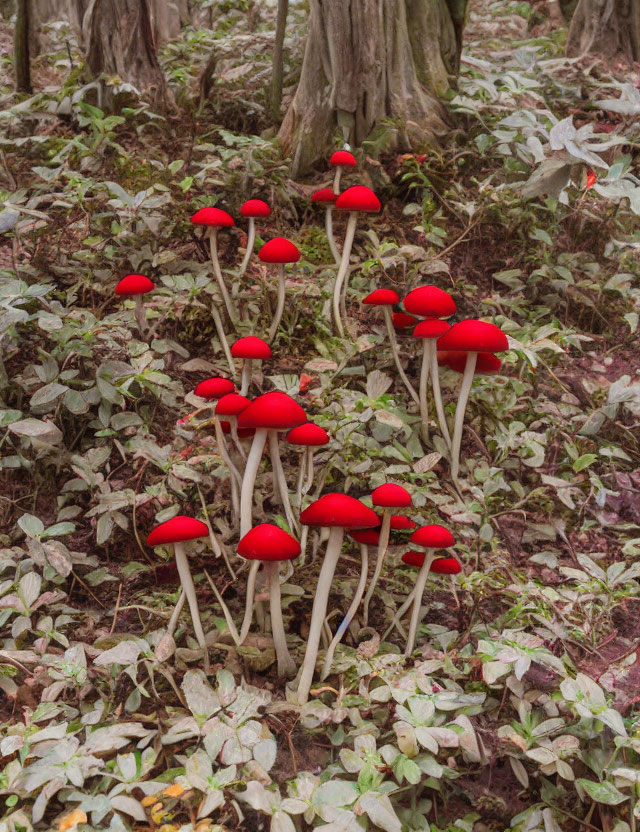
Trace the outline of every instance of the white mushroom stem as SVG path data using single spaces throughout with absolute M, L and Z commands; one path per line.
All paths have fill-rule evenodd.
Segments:
M 322 680 L 326 679 L 330 672 L 334 654 L 337 647 L 351 623 L 358 609 L 363 596 L 368 575 L 368 548 L 367 544 L 360 544 L 361 557 L 362 561 L 360 577 L 354 597 L 327 650 L 321 675 Z
M 237 518 L 239 511 L 240 506 L 239 502 L 238 491 L 242 485 L 243 479 L 230 457 L 227 446 L 225 437 L 218 417 L 214 416 L 214 423 L 216 439 L 216 443 L 222 459 L 228 470 L 230 475 L 230 485 L 233 511 Z
M 308 451 L 307 462 L 307 478 L 305 484 L 303 488 L 303 494 L 305 495 L 309 492 L 312 487 L 314 478 L 314 451 L 313 447 L 309 447 Z
M 333 317 L 336 329 L 341 337 L 344 335 L 344 328 L 340 313 L 340 303 L 343 284 L 347 275 L 349 265 L 349 261 L 354 239 L 358 216 L 358 212 L 353 211 L 349 214 L 342 254 L 334 285 L 332 303 Z
M 455 414 L 454 427 L 451 450 L 451 475 L 453 480 L 457 480 L 459 471 L 459 461 L 465 412 L 474 376 L 477 360 L 477 352 L 468 352 L 457 404 Z
M 367 627 L 369 614 L 369 606 L 374 592 L 381 575 L 388 547 L 390 533 L 391 513 L 390 509 L 385 508 L 383 514 L 380 530 L 374 573 L 365 597 L 363 608 L 363 626 Z
M 237 319 L 237 311 L 231 298 L 221 271 L 218 255 L 217 246 L 217 238 L 218 228 L 210 228 L 208 233 L 210 245 L 210 253 L 214 274 L 218 283 L 227 313 L 232 323 L 235 323 Z
M 252 379 L 252 359 L 248 358 L 245 358 L 243 364 L 241 376 L 241 384 L 240 395 L 245 396 L 247 395 Z
M 211 313 L 218 336 L 219 341 L 226 358 L 232 377 L 235 375 L 236 370 L 224 330 L 224 326 L 221 318 L 215 305 L 212 305 L 211 309 Z
M 307 643 L 303 664 L 301 668 L 297 690 L 296 700 L 299 705 L 305 704 L 308 700 L 316 664 L 323 623 L 325 618 L 334 574 L 341 551 L 345 530 L 341 527 L 331 527 L 325 555 L 317 584 L 313 606 Z
M 256 580 L 258 571 L 260 565 L 260 561 L 252 561 L 247 578 L 247 584 L 245 606 L 245 612 L 240 632 L 237 629 L 228 608 L 215 584 L 205 569 L 205 574 L 212 589 L 221 607 L 232 638 L 237 647 L 243 644 L 248 634 L 252 622 Z
M 277 297 L 276 310 L 269 331 L 268 337 L 269 343 L 273 341 L 277 333 L 283 315 L 285 300 L 286 289 L 285 278 L 284 263 L 278 264 L 278 274 Z
M 433 560 L 435 559 L 435 553 L 433 549 L 428 549 L 422 566 L 419 571 L 416 580 L 412 611 L 404 657 L 409 658 L 413 651 L 415 644 L 418 626 L 420 622 L 420 615 L 422 604 L 423 593 Z
M 256 233 L 255 226 L 255 221 L 254 217 L 249 217 L 248 222 L 247 242 L 245 254 L 238 273 L 238 277 L 242 277 L 246 271 L 252 255 L 255 242 Z
M 397 342 L 393 325 L 392 314 L 390 306 L 384 305 L 383 311 L 388 337 L 390 343 L 392 354 L 398 373 L 408 392 L 416 404 L 420 404 L 419 396 L 407 376 L 401 364 Z
M 430 368 L 430 349 L 431 339 L 423 339 L 423 351 L 420 376 L 419 387 L 420 410 L 425 442 L 429 442 L 429 417 L 427 397 L 427 391 Z
M 235 581 L 237 576 L 229 560 L 225 547 L 218 540 L 215 534 L 209 518 L 206 502 L 200 486 L 196 485 L 205 518 L 205 521 L 209 531 L 210 542 L 215 555 L 223 558 L 233 581 Z M 238 513 L 236 509 L 236 514 Z
M 460 604 L 457 592 L 456 583 L 456 579 L 455 575 L 450 575 L 450 584 L 452 593 L 454 597 L 455 603 L 457 608 L 459 608 Z
M 340 260 L 340 254 L 335 239 L 333 231 L 333 205 L 329 203 L 326 208 L 325 221 L 325 226 L 326 234 L 330 250 L 336 264 L 339 264 Z
M 431 381 L 435 406 L 439 425 L 443 438 L 449 449 L 451 449 L 451 439 L 444 409 L 439 380 L 439 368 L 437 358 L 437 344 L 433 341 L 430 350 Z
M 233 415 L 230 415 L 225 417 L 224 421 L 228 421 L 230 426 L 230 430 L 233 443 L 243 462 L 246 462 L 246 454 L 243 446 L 238 434 L 237 420 L 237 416 Z
M 269 434 L 269 452 L 271 460 L 274 479 L 277 485 L 280 501 L 284 509 L 286 518 L 291 531 L 297 530 L 297 526 L 291 505 L 289 496 L 288 487 L 285 476 L 279 451 L 279 445 L 277 432 L 273 429 Z
M 335 172 L 333 186 L 333 190 L 334 194 L 339 194 L 340 190 L 340 183 L 342 171 L 342 167 L 338 165 Z
M 305 446 L 302 451 L 299 463 L 299 468 L 296 492 L 296 500 L 299 512 L 301 510 L 303 493 L 307 493 L 303 491 L 303 489 L 308 477 L 308 455 L 310 450 L 309 446 Z
M 209 661 L 205 637 L 198 606 L 195 588 L 188 563 L 185 547 L 183 542 L 177 542 L 173 544 L 176 564 L 181 584 L 188 602 L 195 636 L 198 643 L 204 652 L 204 669 L 205 673 L 209 673 Z
M 415 584 L 413 588 L 407 596 L 405 600 L 396 613 L 391 623 L 383 635 L 382 640 L 384 642 L 395 627 L 398 631 L 404 638 L 404 631 L 400 623 L 402 618 L 411 605 L 415 596 Z
M 264 562 L 265 573 L 268 579 L 270 611 L 272 634 L 277 661 L 277 673 L 280 678 L 285 677 L 289 678 L 295 676 L 297 667 L 288 650 L 282 614 L 279 575 L 279 562 Z
M 186 595 L 183 587 L 182 588 L 177 602 L 171 614 L 167 627 L 167 634 L 172 636 L 175 631 L 179 617 L 186 601 Z
M 139 333 L 141 337 L 145 336 L 147 330 L 146 321 L 146 316 L 143 301 L 143 295 L 139 294 L 134 296 L 134 312 Z
M 252 528 L 252 514 L 253 494 L 256 478 L 269 432 L 267 428 L 258 428 L 255 433 L 250 451 L 248 455 L 241 487 L 240 502 L 240 537 L 244 537 Z

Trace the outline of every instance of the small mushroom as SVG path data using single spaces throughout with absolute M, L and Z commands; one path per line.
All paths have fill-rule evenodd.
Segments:
M 431 567 L 431 572 L 449 576 L 452 593 L 457 607 L 460 607 L 456 589 L 456 581 L 455 576 L 461 572 L 462 568 L 458 560 L 454 557 L 443 557 L 435 560 Z
M 333 192 L 337 195 L 340 191 L 340 182 L 343 171 L 357 167 L 357 162 L 354 156 L 346 150 L 342 149 L 334 152 L 330 158 L 329 165 L 335 168 L 333 187 Z
M 248 218 L 248 226 L 246 251 L 238 273 L 238 277 L 242 277 L 246 271 L 252 255 L 256 237 L 255 220 L 258 218 L 265 218 L 270 216 L 271 210 L 267 203 L 259 199 L 250 199 L 241 206 L 240 212 L 243 217 Z
M 340 256 L 333 232 L 333 210 L 337 195 L 331 188 L 322 188 L 312 193 L 311 197 L 311 201 L 325 206 L 325 230 L 330 250 L 336 264 L 340 263 Z
M 211 403 L 228 394 L 234 392 L 235 386 L 232 381 L 223 377 L 211 377 L 199 383 L 194 390 L 194 394 L 200 398 L 205 399 L 209 404 L 195 411 L 191 416 L 192 417 L 204 410 L 209 410 L 215 406 Z
M 402 312 L 394 312 L 392 315 L 392 321 L 395 332 L 396 331 L 402 332 L 412 328 L 420 321 L 415 316 Z
M 265 360 L 271 358 L 271 349 L 267 343 L 261 339 L 255 336 L 247 336 L 239 339 L 232 345 L 231 353 L 234 358 L 240 358 L 244 361 L 242 370 L 240 395 L 246 396 L 253 381 L 253 375 L 252 373 L 254 360 Z
M 286 263 L 294 263 L 300 260 L 300 252 L 294 244 L 282 237 L 275 237 L 263 245 L 258 254 L 260 260 L 265 263 L 278 264 L 278 286 L 276 310 L 269 331 L 268 337 L 270 342 L 274 340 L 283 315 L 286 289 L 284 267 Z
M 196 639 L 204 652 L 204 666 L 205 672 L 209 671 L 208 655 L 204 632 L 201 621 L 194 584 L 189 567 L 184 542 L 204 537 L 209 537 L 209 530 L 206 524 L 192 517 L 179 515 L 156 527 L 148 536 L 146 544 L 152 547 L 172 545 L 180 579 L 189 607 Z
M 153 282 L 148 278 L 140 274 L 130 274 L 120 280 L 116 287 L 115 291 L 116 295 L 133 298 L 136 321 L 140 335 L 143 337 L 146 333 L 146 320 L 144 308 L 142 300 L 142 296 L 155 288 Z
M 314 475 L 313 457 L 315 448 L 326 445 L 330 442 L 330 437 L 326 430 L 313 422 L 309 421 L 294 428 L 287 433 L 285 437 L 286 442 L 292 445 L 304 447 L 300 464 L 297 489 L 297 505 L 301 506 L 303 497 L 312 487 Z
M 425 441 L 429 442 L 429 417 L 427 395 L 429 376 L 431 372 L 435 406 L 440 429 L 446 444 L 450 448 L 451 441 L 442 402 L 439 380 L 436 345 L 436 340 L 452 327 L 445 321 L 433 318 L 419 322 L 413 330 L 414 337 L 423 340 L 423 349 L 419 387 L 420 409 Z
M 220 423 L 223 432 L 225 432 L 224 424 L 227 424 L 235 446 L 244 462 L 246 455 L 240 441 L 240 437 L 237 426 L 237 417 L 248 407 L 251 402 L 247 397 L 234 393 L 229 393 L 219 399 L 215 409 L 215 413 L 216 417 L 220 418 L 224 417 L 225 421 Z
M 210 253 L 214 274 L 218 283 L 224 304 L 231 322 L 235 324 L 237 317 L 237 311 L 231 298 L 221 271 L 217 248 L 217 236 L 220 228 L 234 227 L 235 221 L 227 212 L 215 207 L 204 207 L 191 216 L 192 224 L 206 228 L 206 234 L 210 243 Z

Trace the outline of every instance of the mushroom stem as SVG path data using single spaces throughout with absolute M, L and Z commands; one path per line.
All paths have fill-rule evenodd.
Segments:
M 341 527 L 331 527 L 325 555 L 317 584 L 305 654 L 299 677 L 296 700 L 299 705 L 305 704 L 308 700 L 316 663 L 322 628 L 327 608 L 333 577 L 341 551 L 345 530 Z
M 303 494 L 305 495 L 309 492 L 312 487 L 314 478 L 314 451 L 312 447 L 309 447 L 308 451 L 307 462 L 307 478 L 305 484 L 303 488 Z
M 199 485 L 196 485 L 203 510 L 205 521 L 209 531 L 210 542 L 215 555 L 223 558 L 233 581 L 235 581 L 237 576 L 230 562 L 225 548 L 218 540 L 213 530 L 210 520 L 205 499 Z
M 247 243 L 244 257 L 238 272 L 238 278 L 242 277 L 246 271 L 252 255 L 255 242 L 256 231 L 255 230 L 255 220 L 253 217 L 249 217 L 248 222 Z
M 218 283 L 225 307 L 228 315 L 232 323 L 235 324 L 237 319 L 237 311 L 229 293 L 220 268 L 217 247 L 217 228 L 211 228 L 209 231 L 210 253 L 214 274 Z
M 251 565 L 247 578 L 247 586 L 245 606 L 245 613 L 240 632 L 238 632 L 229 610 L 221 595 L 207 571 L 205 569 L 205 574 L 212 589 L 221 607 L 232 638 L 236 646 L 240 646 L 244 641 L 248 634 L 253 616 L 253 608 L 255 593 L 256 578 L 260 562 L 252 560 Z
M 241 377 L 241 384 L 240 395 L 245 396 L 247 395 L 252 379 L 252 359 L 246 357 L 244 360 Z
M 449 449 L 451 449 L 451 439 L 447 421 L 444 410 L 439 380 L 439 368 L 437 360 L 437 347 L 436 343 L 431 343 L 430 350 L 431 381 L 436 412 L 441 433 L 445 442 Z
M 322 680 L 326 679 L 330 672 L 334 654 L 337 647 L 351 623 L 357 611 L 363 596 L 368 575 L 368 546 L 361 543 L 360 547 L 362 562 L 360 576 L 354 597 L 327 650 L 321 675 Z
M 457 592 L 456 585 L 456 579 L 454 575 L 450 575 L 450 584 L 452 593 L 454 597 L 455 603 L 457 608 L 459 608 L 460 604 Z
M 238 434 L 237 420 L 236 416 L 231 415 L 226 417 L 226 421 L 228 421 L 230 425 L 231 436 L 234 446 L 238 452 L 243 462 L 246 462 L 246 454 L 243 446 Z
M 296 675 L 296 665 L 289 652 L 286 641 L 286 637 L 282 615 L 279 575 L 279 562 L 264 562 L 264 568 L 268 581 L 271 624 L 273 641 L 277 659 L 277 673 L 280 678 L 286 677 L 290 678 Z
M 389 306 L 383 306 L 383 312 L 388 336 L 394 361 L 399 375 L 405 386 L 408 392 L 416 404 L 420 404 L 419 396 L 409 380 L 401 364 L 397 342 L 393 325 L 391 310 Z
M 236 370 L 224 330 L 223 322 L 215 305 L 211 307 L 211 313 L 222 350 L 223 349 L 232 377 L 235 375 Z
M 336 264 L 339 264 L 340 260 L 340 253 L 337 246 L 333 232 L 333 207 L 330 203 L 326 208 L 325 225 L 326 234 L 330 250 Z
M 427 391 L 430 368 L 430 347 L 431 339 L 423 339 L 423 353 L 421 367 L 419 386 L 419 390 L 420 408 L 424 439 L 428 444 L 429 440 L 429 417 L 427 397 Z
M 285 279 L 284 264 L 280 263 L 278 270 L 277 303 L 275 313 L 269 331 L 268 337 L 269 343 L 273 341 L 276 335 L 283 315 L 286 289 Z
M 244 537 L 252 528 L 252 515 L 253 493 L 256 479 L 267 437 L 269 432 L 267 428 L 258 428 L 255 433 L 249 454 L 247 458 L 244 475 L 242 482 L 240 498 L 240 537 Z
M 279 450 L 278 436 L 276 431 L 270 431 L 269 436 L 269 452 L 271 460 L 274 477 L 277 485 L 281 503 L 284 509 L 287 521 L 291 531 L 297 530 L 297 526 L 289 498 L 288 486 L 285 477 Z
M 339 194 L 341 176 L 342 170 L 341 166 L 337 166 L 336 171 L 334 176 L 333 189 L 334 194 Z
M 431 566 L 435 557 L 434 549 L 428 549 L 422 566 L 419 571 L 416 581 L 412 612 L 405 651 L 405 658 L 409 658 L 413 651 L 415 644 L 417 630 L 420 619 L 420 614 L 424 590 Z
M 186 601 L 186 595 L 183 587 L 182 588 L 177 602 L 171 614 L 167 627 L 167 634 L 172 636 L 175 631 L 179 617 Z
M 204 652 L 204 669 L 205 673 L 209 673 L 209 661 L 205 637 L 198 606 L 195 588 L 189 567 L 184 543 L 180 542 L 173 543 L 176 564 L 181 583 L 189 606 L 195 636 L 198 643 Z
M 396 613 L 391 623 L 383 635 L 382 641 L 385 641 L 394 628 L 397 628 L 401 635 L 404 636 L 404 632 L 400 626 L 400 622 L 402 618 L 411 605 L 415 596 L 416 589 L 414 584 L 414 588 L 410 591 L 405 600 Z
M 300 458 L 296 494 L 298 510 L 302 511 L 302 498 L 304 493 L 303 489 L 307 479 L 308 473 L 308 462 L 309 446 L 304 447 Z
M 339 335 L 344 336 L 344 328 L 340 313 L 340 305 L 342 286 L 348 271 L 350 255 L 353 244 L 357 222 L 358 213 L 354 211 L 349 214 L 342 254 L 334 285 L 333 292 L 332 305 L 334 322 Z
M 384 509 L 380 530 L 374 573 L 365 597 L 363 608 L 363 626 L 366 627 L 368 623 L 369 611 L 369 606 L 376 586 L 381 575 L 388 547 L 390 534 L 391 514 L 390 509 Z
M 233 511 L 237 518 L 239 512 L 239 506 L 238 489 L 242 487 L 243 479 L 229 455 L 225 437 L 218 417 L 214 416 L 214 423 L 216 439 L 216 443 L 222 459 L 228 470 L 230 475 L 230 485 Z
M 144 337 L 147 331 L 146 322 L 146 318 L 143 301 L 143 296 L 139 294 L 134 296 L 134 312 L 140 336 Z
M 457 404 L 455 414 L 454 427 L 451 450 L 451 476 L 453 480 L 457 480 L 459 471 L 459 463 L 461 443 L 465 412 L 474 376 L 477 360 L 477 352 L 468 352 Z

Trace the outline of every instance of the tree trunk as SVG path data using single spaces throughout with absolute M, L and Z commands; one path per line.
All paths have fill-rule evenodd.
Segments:
M 149 4 L 149 0 L 93 0 L 94 4 L 86 21 L 88 32 L 88 45 L 86 63 L 92 77 L 115 76 L 147 95 L 153 107 L 162 109 L 168 104 L 168 91 L 165 79 L 157 59 Z M 108 111 L 113 110 L 115 105 L 113 88 L 103 84 L 102 108 Z
M 179 34 L 181 26 L 179 9 L 176 4 L 167 0 L 152 0 L 151 5 L 151 10 L 155 40 L 158 47 L 177 37 Z
M 337 128 L 341 127 L 344 140 L 357 144 L 372 138 L 373 129 L 387 130 L 385 146 L 409 149 L 412 142 L 424 142 L 448 130 L 445 111 L 436 96 L 447 89 L 450 75 L 457 73 L 461 46 L 460 39 L 467 0 L 310 0 L 310 11 L 307 42 L 299 86 L 280 129 L 279 138 L 284 153 L 293 156 L 293 176 L 304 171 L 325 155 L 332 145 Z
M 283 76 L 284 68 L 284 39 L 285 39 L 289 0 L 278 0 L 272 67 L 272 77 L 271 106 L 273 118 L 278 119 L 280 115 L 280 109 L 282 101 Z
M 631 61 L 640 61 L 640 0 L 579 0 L 571 20 L 566 47 L 566 55 L 573 57 L 588 53 L 600 55 L 606 58 L 623 57 Z
M 17 0 L 17 11 L 14 39 L 14 59 L 15 85 L 18 92 L 32 93 L 30 66 L 30 41 L 29 32 L 30 0 Z

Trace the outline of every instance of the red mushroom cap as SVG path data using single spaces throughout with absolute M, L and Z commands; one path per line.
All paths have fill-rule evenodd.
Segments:
M 322 188 L 312 193 L 311 198 L 311 202 L 326 204 L 334 203 L 337 199 L 338 195 L 330 188 Z
M 413 520 L 403 515 L 395 515 L 391 517 L 390 528 L 392 530 L 398 531 L 415 529 L 418 525 Z
M 230 393 L 219 398 L 215 410 L 215 416 L 236 416 L 243 412 L 251 403 L 251 400 L 246 397 L 236 393 Z
M 258 257 L 262 262 L 273 263 L 285 263 L 298 262 L 300 259 L 300 252 L 296 246 L 288 240 L 282 237 L 275 237 L 263 245 L 258 253 Z
M 270 216 L 271 210 L 268 204 L 260 199 L 250 199 L 243 204 L 240 211 L 242 216 L 247 218 L 264 217 Z
M 308 421 L 305 411 L 293 398 L 280 391 L 275 391 L 258 396 L 238 417 L 238 427 L 267 428 L 275 430 L 287 430 Z
M 346 150 L 336 150 L 330 158 L 329 163 L 332 166 L 357 167 L 357 162 L 354 156 Z
M 391 483 L 385 483 L 374 490 L 371 495 L 373 505 L 383 507 L 407 507 L 412 505 L 412 500 L 411 496 L 407 490 L 399 485 Z
M 245 428 L 239 429 L 237 431 L 238 438 L 246 438 L 255 434 L 255 429 L 251 428 Z M 221 421 L 220 424 L 223 434 L 227 435 L 231 433 L 231 426 L 230 422 L 226 421 Z
M 171 543 L 179 543 L 198 538 L 204 537 L 208 537 L 209 533 L 207 525 L 201 521 L 187 516 L 179 515 L 155 527 L 149 535 L 147 539 L 147 545 L 154 547 Z
M 491 323 L 474 319 L 469 319 L 455 324 L 438 340 L 438 349 L 471 352 L 488 352 L 492 353 L 504 351 L 509 349 L 507 337 L 498 327 Z
M 153 282 L 145 276 L 138 274 L 130 274 L 120 280 L 115 289 L 115 293 L 120 296 L 133 296 L 147 293 L 151 291 L 155 288 Z
M 234 383 L 225 378 L 219 377 L 212 377 L 200 382 L 196 387 L 194 391 L 195 395 L 208 400 L 214 400 L 233 392 L 235 388 Z
M 492 353 L 488 352 L 479 352 L 477 355 L 475 373 L 482 375 L 492 375 L 499 372 L 502 363 L 500 359 Z M 463 373 L 466 364 L 468 353 L 461 351 L 448 351 L 438 355 L 443 355 L 443 359 L 438 362 L 448 367 L 452 370 L 459 373 Z
M 414 337 L 424 339 L 430 339 L 439 338 L 451 328 L 451 325 L 445 321 L 434 318 L 425 320 L 419 322 L 414 329 L 413 332 Z
M 191 222 L 196 225 L 220 228 L 221 227 L 230 227 L 235 225 L 234 219 L 226 212 L 216 207 L 204 207 L 191 216 Z
M 394 290 L 381 288 L 375 290 L 365 297 L 362 302 L 363 304 L 381 306 L 389 305 L 390 306 L 397 304 L 400 300 L 399 295 Z
M 297 540 L 277 526 L 269 523 L 263 523 L 254 527 L 239 541 L 237 549 L 239 555 L 246 559 L 271 562 L 276 561 L 293 560 L 301 553 L 301 547 Z
M 408 565 L 419 568 L 423 566 L 425 560 L 426 554 L 422 552 L 413 551 L 409 551 L 402 556 L 401 560 Z M 456 559 L 452 557 L 440 557 L 433 561 L 429 571 L 434 572 L 440 572 L 440 569 L 435 568 L 435 564 L 445 561 L 453 561 L 458 564 Z M 462 568 L 458 568 L 458 573 Z M 452 572 L 448 574 L 454 574 Z
M 294 428 L 288 432 L 285 438 L 287 442 L 294 445 L 309 446 L 320 446 L 328 444 L 330 439 L 329 435 L 326 430 L 313 422 L 309 421 Z
M 302 524 L 311 526 L 340 527 L 347 529 L 361 529 L 378 527 L 380 523 L 378 516 L 370 509 L 358 500 L 345 494 L 333 493 L 322 496 L 301 513 L 300 520 Z
M 444 557 L 436 559 L 432 564 L 430 571 L 435 573 L 452 575 L 455 574 L 459 574 L 462 570 L 461 565 L 457 559 L 453 557 Z
M 456 313 L 456 305 L 450 294 L 443 290 L 432 285 L 418 287 L 412 291 L 404 298 L 404 306 L 407 312 L 424 317 L 448 317 Z
M 267 343 L 261 339 L 255 336 L 247 336 L 239 339 L 231 346 L 231 355 L 236 358 L 255 359 L 265 360 L 271 357 L 271 349 Z
M 410 539 L 412 543 L 427 548 L 441 549 L 450 547 L 454 545 L 455 541 L 450 531 L 441 525 L 433 524 L 419 528 L 411 535 Z
M 380 533 L 378 529 L 364 529 L 362 530 L 355 530 L 350 532 L 349 535 L 352 539 L 359 543 L 367 545 L 376 545 L 379 543 Z
M 417 318 L 412 315 L 402 312 L 396 312 L 392 314 L 392 322 L 395 330 L 403 330 L 414 326 L 419 322 Z
M 354 212 L 377 213 L 381 211 L 381 205 L 379 199 L 371 189 L 365 186 L 352 186 L 344 191 L 338 198 L 335 203 L 336 209 L 341 210 Z

